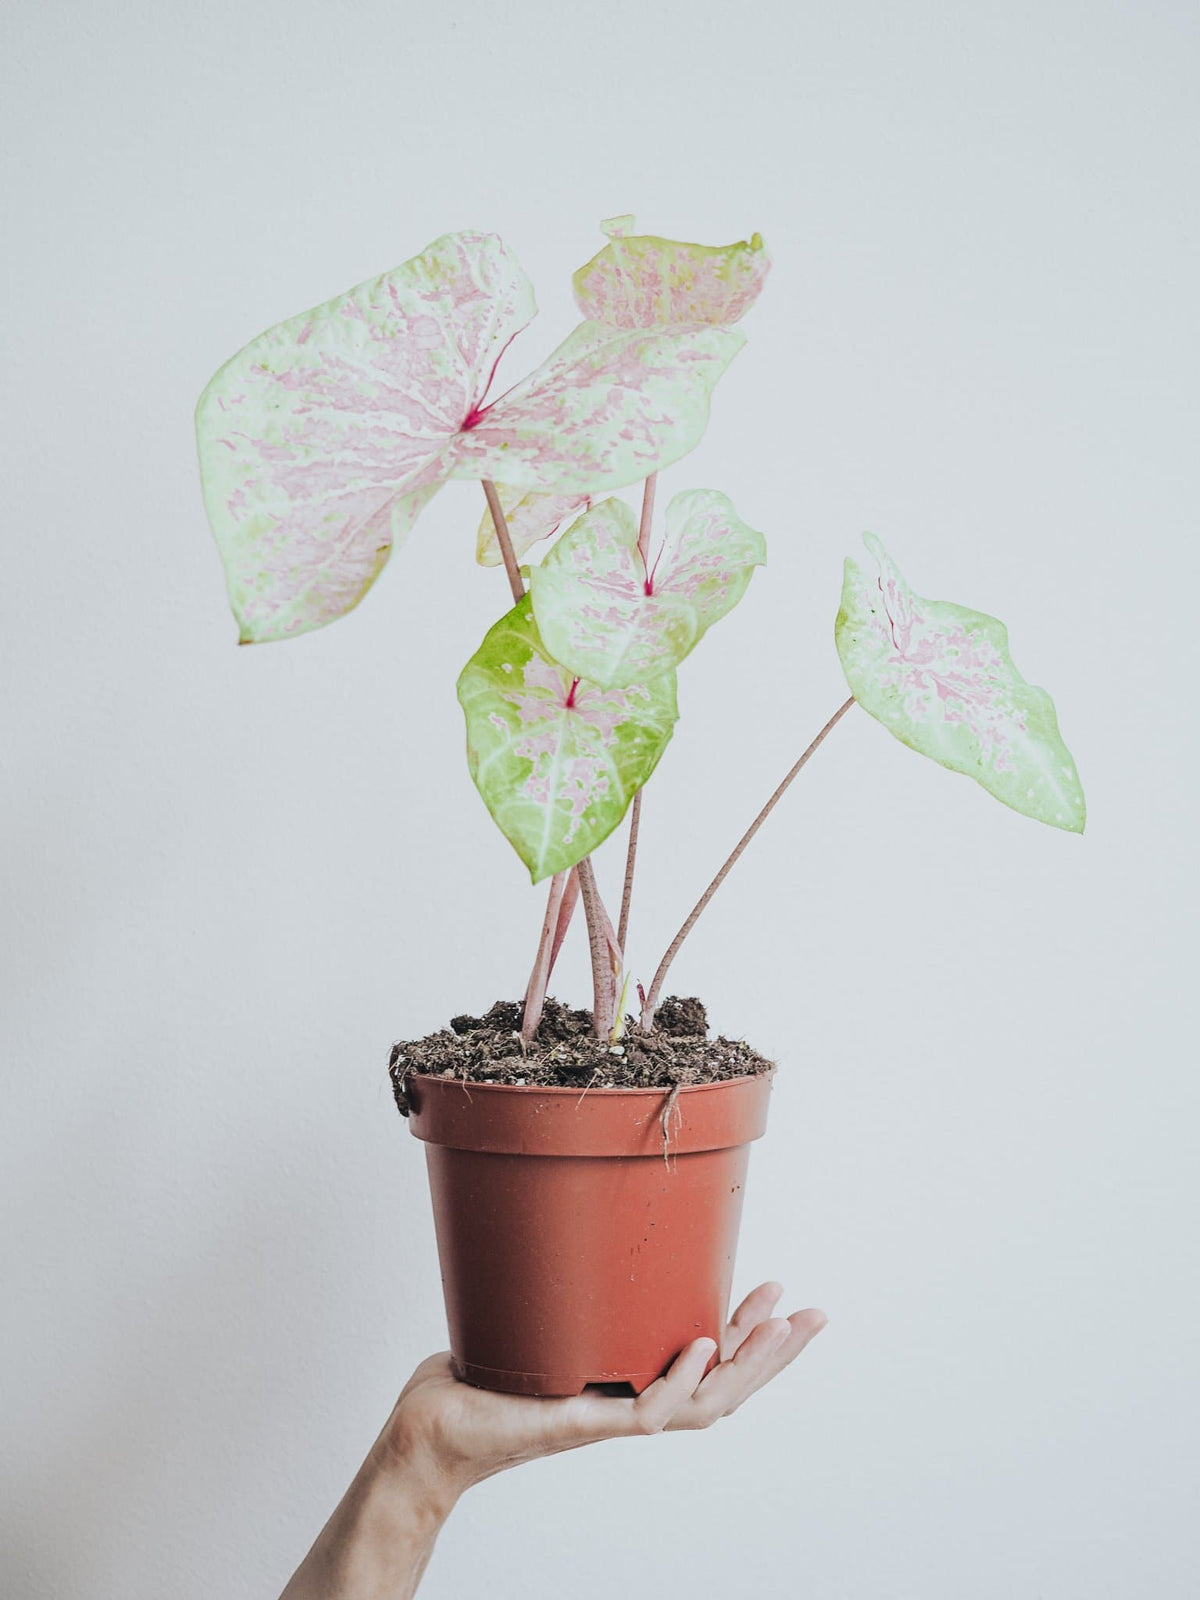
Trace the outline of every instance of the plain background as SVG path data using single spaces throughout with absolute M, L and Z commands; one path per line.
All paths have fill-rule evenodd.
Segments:
M 574 325 L 568 276 L 602 244 L 597 219 L 628 209 L 647 230 L 718 243 L 762 230 L 777 264 L 701 445 L 662 488 L 721 487 L 769 538 L 770 566 L 681 672 L 682 724 L 647 799 L 632 956 L 644 976 L 725 850 L 844 692 L 831 639 L 842 562 L 866 527 L 882 535 L 917 589 L 1004 617 L 1025 676 L 1050 688 L 1091 801 L 1085 839 L 1036 826 L 903 748 L 860 712 L 844 721 L 739 867 L 676 965 L 677 986 L 782 1063 L 768 1137 L 752 1157 L 737 1292 L 773 1275 L 832 1324 L 786 1378 L 712 1433 L 615 1444 L 523 1469 L 473 1491 L 446 1529 L 423 1591 L 433 1597 L 821 1595 L 826 1600 L 1182 1600 L 1195 1594 L 1196 1402 L 1194 900 L 1198 197 L 1200 13 L 1178 3 L 834 4 L 202 4 L 10 4 L 5 27 L 3 770 L 4 1594 L 18 1600 L 274 1597 L 344 1487 L 414 1363 L 445 1340 L 422 1157 L 389 1103 L 387 1048 L 523 986 L 543 905 L 467 781 L 454 677 L 506 600 L 503 577 L 472 565 L 478 490 L 449 487 L 352 618 L 298 641 L 239 651 L 197 486 L 191 408 L 214 368 L 252 335 L 465 227 L 499 230 L 532 275 L 543 311 L 505 368 L 515 380 Z M 554 988 L 579 1004 L 590 996 L 578 933 Z

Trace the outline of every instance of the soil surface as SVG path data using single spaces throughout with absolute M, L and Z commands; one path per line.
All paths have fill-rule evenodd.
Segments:
M 571 1009 L 548 997 L 535 1040 L 526 1047 L 519 1036 L 522 1008 L 520 1002 L 496 1002 L 484 1017 L 454 1016 L 448 1028 L 418 1040 L 398 1043 L 392 1047 L 389 1070 L 398 1107 L 406 1117 L 409 1110 L 404 1084 L 409 1075 L 437 1075 L 475 1082 L 552 1087 L 684 1087 L 773 1071 L 774 1065 L 741 1040 L 709 1039 L 705 1008 L 697 998 L 668 997 L 658 1008 L 655 1027 L 648 1034 L 631 1021 L 616 1046 L 593 1037 L 591 1011 Z

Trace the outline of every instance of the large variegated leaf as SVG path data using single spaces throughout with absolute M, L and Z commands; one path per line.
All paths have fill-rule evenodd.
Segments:
M 406 264 L 257 337 L 221 369 L 207 387 L 197 408 L 197 430 L 206 506 L 226 570 L 229 593 L 243 642 L 278 639 L 326 624 L 357 605 L 420 510 L 448 474 L 455 438 L 477 409 L 502 350 L 536 312 L 532 290 L 520 266 L 494 234 L 447 234 Z
M 528 595 L 490 631 L 458 680 L 458 694 L 466 719 L 470 774 L 498 825 L 529 868 L 534 882 L 575 865 L 617 827 L 634 793 L 648 780 L 669 740 L 677 715 L 674 673 L 665 673 L 647 683 L 606 690 L 576 678 L 551 658 L 540 639 Z
M 457 442 L 455 477 L 491 478 L 511 486 L 557 493 L 600 493 L 623 487 L 678 460 L 695 446 L 707 425 L 711 390 L 745 340 L 738 331 L 715 327 L 622 330 L 586 321 L 533 374 L 483 410 Z
M 608 499 L 579 518 L 530 576 L 532 602 L 540 633 L 551 655 L 574 673 L 611 688 L 670 670 L 688 655 L 704 632 L 734 606 L 745 591 L 755 566 L 766 562 L 764 536 L 741 521 L 727 497 L 715 491 L 697 490 L 674 496 L 667 509 L 665 539 L 648 572 L 638 547 L 638 523 L 632 511 L 621 500 Z
M 841 608 L 836 625 L 837 646 L 849 687 L 860 704 L 904 743 L 948 768 L 970 776 L 1011 808 L 1053 826 L 1082 833 L 1086 806 L 1074 763 L 1059 734 L 1053 703 L 1046 692 L 1026 682 L 1010 659 L 1006 627 L 994 618 L 953 604 L 928 600 L 913 593 L 877 538 L 868 535 L 865 542 L 880 566 L 878 580 L 865 574 L 853 560 L 847 560 Z
M 242 643 L 283 638 L 331 622 L 358 603 L 430 497 L 448 477 L 493 477 L 515 488 L 577 497 L 626 485 L 679 458 L 695 445 L 707 422 L 710 390 L 742 342 L 741 335 L 717 328 L 623 329 L 585 323 L 530 377 L 490 406 L 483 403 L 500 354 L 535 312 L 532 292 L 518 264 L 495 236 L 467 233 L 444 236 L 412 261 L 260 336 L 223 367 L 206 389 L 197 409 L 197 431 L 206 504 L 222 557 Z
M 730 324 L 740 319 L 760 294 L 770 263 L 760 236 L 723 247 L 709 247 L 650 236 L 631 236 L 633 217 L 621 217 L 604 226 L 612 241 L 573 276 L 576 302 L 585 317 L 623 328 L 696 324 Z
M 504 484 L 498 484 L 497 489 L 515 554 L 519 559 L 535 544 L 552 536 L 565 519 L 591 504 L 588 494 L 574 493 L 559 495 L 514 489 Z M 490 508 L 485 507 L 477 532 L 476 560 L 483 566 L 499 566 L 503 559 Z

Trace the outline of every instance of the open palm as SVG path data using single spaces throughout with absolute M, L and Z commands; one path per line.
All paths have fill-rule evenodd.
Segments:
M 500 1393 L 476 1388 L 458 1379 L 448 1351 L 433 1356 L 421 1363 L 399 1398 L 381 1442 L 398 1452 L 418 1455 L 458 1490 L 514 1465 L 605 1439 L 706 1427 L 732 1412 L 791 1362 L 827 1322 L 819 1309 L 799 1310 L 786 1319 L 771 1315 L 783 1292 L 780 1284 L 767 1282 L 752 1291 L 731 1318 L 721 1342 L 718 1363 L 706 1372 L 715 1352 L 712 1339 L 698 1339 L 683 1349 L 666 1374 L 635 1398 L 596 1386 L 570 1398 L 541 1398 Z

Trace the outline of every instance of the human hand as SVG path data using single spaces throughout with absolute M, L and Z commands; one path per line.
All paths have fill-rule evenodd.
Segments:
M 705 1428 L 733 1411 L 791 1362 L 827 1323 L 823 1311 L 801 1310 L 784 1319 L 771 1315 L 783 1292 L 780 1284 L 767 1282 L 754 1290 L 735 1312 L 720 1343 L 720 1364 L 704 1374 L 715 1348 L 712 1339 L 697 1339 L 680 1353 L 667 1373 L 636 1398 L 593 1388 L 568 1398 L 540 1398 L 500 1393 L 473 1387 L 457 1378 L 449 1352 L 430 1357 L 419 1366 L 400 1396 L 376 1448 L 418 1469 L 451 1500 L 469 1486 L 509 1467 L 608 1438 Z
M 720 1343 L 720 1364 L 704 1373 L 715 1349 L 711 1339 L 696 1340 L 682 1351 L 666 1374 L 635 1399 L 594 1389 L 570 1398 L 537 1398 L 484 1391 L 457 1379 L 449 1353 L 431 1356 L 416 1369 L 353 1483 L 286 1588 L 280 1600 L 411 1600 L 443 1524 L 463 1490 L 506 1468 L 604 1439 L 704 1427 L 729 1414 L 790 1363 L 826 1323 L 823 1312 L 811 1308 L 784 1319 L 771 1316 L 783 1290 L 770 1282 L 755 1289 L 735 1312 Z

